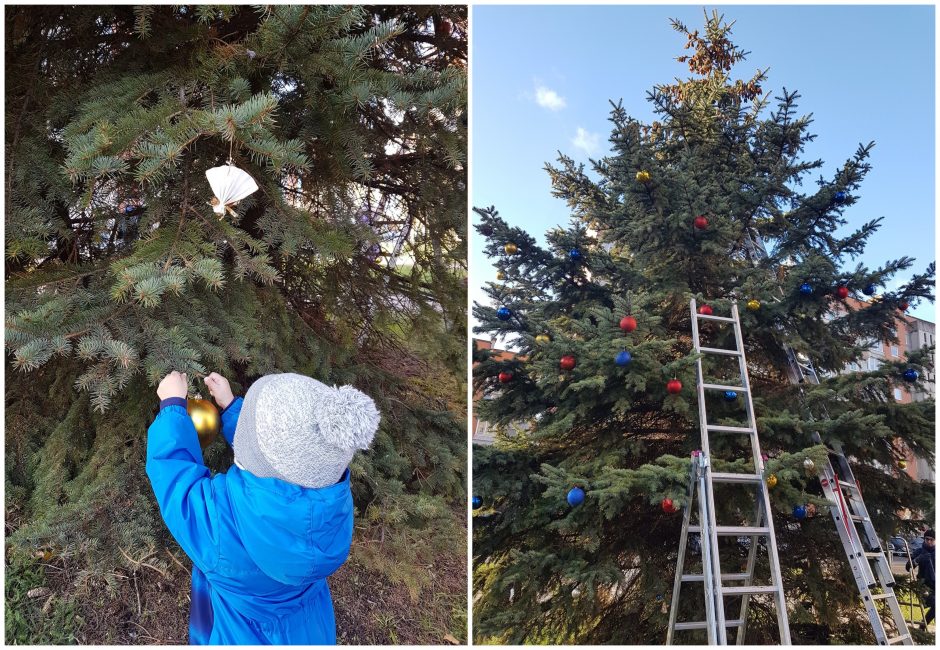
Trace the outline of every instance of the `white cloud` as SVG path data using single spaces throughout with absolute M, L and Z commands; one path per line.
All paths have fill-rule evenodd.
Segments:
M 544 86 L 537 86 L 536 91 L 536 102 L 542 107 L 553 111 L 557 111 L 566 107 L 566 100 L 554 91 Z
M 600 138 L 599 134 L 590 132 L 582 127 L 578 127 L 576 135 L 571 141 L 573 146 L 584 151 L 585 153 L 590 154 L 596 152 L 599 148 Z

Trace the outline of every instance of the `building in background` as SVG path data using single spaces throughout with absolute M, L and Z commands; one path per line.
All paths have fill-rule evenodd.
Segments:
M 894 330 L 898 342 L 875 341 L 863 354 L 859 362 L 850 364 L 845 368 L 844 372 L 875 371 L 885 362 L 894 362 L 904 359 L 905 355 L 935 344 L 935 324 L 931 322 L 906 314 L 899 313 Z M 900 403 L 908 403 L 935 399 L 936 378 L 935 369 L 924 376 L 924 385 L 912 390 L 906 385 L 896 385 L 893 390 L 893 398 Z M 913 480 L 926 481 L 935 481 L 935 468 L 925 459 L 917 457 L 908 449 L 899 450 L 906 458 L 906 466 L 904 470 Z M 849 298 L 844 301 L 854 310 L 865 309 L 870 303 Z

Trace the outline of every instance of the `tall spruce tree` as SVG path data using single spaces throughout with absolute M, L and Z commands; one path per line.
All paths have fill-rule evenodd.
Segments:
M 794 642 L 813 642 L 821 632 L 837 643 L 873 642 L 871 630 L 817 480 L 803 471 L 806 458 L 821 463 L 826 450 L 812 442 L 812 431 L 843 446 L 852 463 L 878 531 L 884 536 L 933 520 L 933 483 L 915 482 L 896 463 L 906 449 L 934 462 L 934 402 L 899 404 L 891 396 L 907 367 L 932 372 L 932 354 L 922 352 L 867 372 L 844 372 L 874 340 L 891 340 L 904 303 L 932 299 L 933 263 L 902 286 L 857 309 L 836 295 L 839 285 L 858 295 L 871 284 L 881 287 L 914 262 L 906 256 L 872 269 L 850 260 L 860 255 L 881 219 L 847 232 L 845 215 L 859 197 L 872 145 L 863 145 L 836 170 L 824 174 L 822 161 L 803 159 L 812 119 L 797 112 L 798 93 L 784 90 L 771 101 L 764 72 L 735 80 L 732 70 L 746 55 L 730 41 L 731 25 L 708 13 L 701 33 L 675 21 L 672 27 L 685 38 L 690 77 L 647 93 L 658 119 L 649 125 L 632 118 L 620 104 L 612 105 L 611 155 L 592 162 L 590 172 L 564 155 L 547 168 L 555 194 L 572 210 L 572 225 L 547 232 L 547 248 L 489 208 L 479 210 L 478 229 L 503 280 L 485 287 L 493 305 L 475 304 L 476 331 L 507 340 L 519 356 L 508 359 L 477 351 L 474 385 L 489 397 L 478 404 L 478 415 L 503 431 L 492 447 L 473 447 L 473 494 L 482 500 L 473 520 L 474 624 L 477 640 L 511 643 L 664 643 L 682 516 L 664 512 L 663 499 L 686 505 L 691 451 L 700 448 L 689 303 L 692 296 L 724 316 L 738 302 L 762 451 L 768 455 L 765 468 L 779 479 L 771 498 Z M 716 434 L 711 437 L 712 463 L 729 471 L 755 471 L 741 437 Z M 784 343 L 811 359 L 825 379 L 806 390 L 805 403 L 787 379 Z M 777 640 L 773 604 L 752 599 L 746 640 L 757 643 Z M 753 516 L 754 500 L 738 492 L 719 503 L 722 521 Z M 701 585 L 696 594 L 686 586 L 681 620 L 704 620 Z M 742 421 L 742 407 L 719 401 L 708 406 L 712 423 Z M 703 336 L 717 347 L 735 347 L 726 330 L 706 327 Z M 768 248 L 766 260 L 748 252 L 747 234 L 756 232 Z M 795 503 L 816 505 L 818 514 L 799 523 L 792 514 Z M 574 486 L 584 488 L 584 503 L 572 508 L 565 497 Z M 626 334 L 619 324 L 623 316 L 635 317 L 636 329 Z M 704 633 L 686 632 L 676 641 L 705 642 Z M 666 383 L 676 377 L 683 383 L 679 394 L 667 393 Z M 633 359 L 620 366 L 616 356 L 626 349 Z M 913 521 L 900 519 L 906 508 L 915 513 Z M 748 300 L 759 301 L 757 310 L 744 309 Z M 706 373 L 729 372 L 708 364 Z
M 198 378 L 214 370 L 230 378 L 238 394 L 266 372 L 297 371 L 331 383 L 354 383 L 374 396 L 384 415 L 372 451 L 358 456 L 353 468 L 356 501 L 393 553 L 398 538 L 401 564 L 408 567 L 415 530 L 452 525 L 453 509 L 464 503 L 465 315 L 466 8 L 457 6 L 20 6 L 7 9 L 6 178 L 7 511 L 12 553 L 79 556 L 84 577 L 114 582 L 112 568 L 143 550 L 169 543 L 144 473 L 145 430 L 156 411 L 155 384 L 171 369 L 189 372 L 193 393 L 205 391 Z M 256 179 L 260 189 L 220 219 L 208 204 L 213 195 L 203 172 L 230 159 Z M 230 465 L 231 454 L 221 441 L 205 452 L 214 470 Z

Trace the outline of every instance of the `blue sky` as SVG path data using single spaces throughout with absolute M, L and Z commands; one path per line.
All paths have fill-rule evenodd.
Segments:
M 539 238 L 551 227 L 570 223 L 565 203 L 551 196 L 544 163 L 556 160 L 558 150 L 581 162 L 607 154 L 609 100 L 622 99 L 627 113 L 647 123 L 654 117 L 645 94 L 652 86 L 687 76 L 687 68 L 674 59 L 683 52 L 684 38 L 670 27 L 669 18 L 677 18 L 694 30 L 705 23 L 702 6 L 475 6 L 472 10 L 472 204 L 478 207 L 495 206 L 506 220 Z M 870 160 L 873 167 L 857 195 L 859 199 L 845 214 L 849 228 L 883 215 L 883 228 L 871 238 L 862 262 L 870 267 L 906 255 L 917 258 L 912 271 L 919 271 L 935 258 L 934 8 L 930 6 L 743 6 L 711 7 L 735 22 L 732 39 L 751 55 L 735 69 L 735 78 L 749 78 L 756 69 L 770 68 L 764 91 L 799 90 L 801 112 L 815 115 L 810 129 L 818 138 L 806 148 L 806 159 L 823 159 L 822 175 L 828 176 L 864 142 L 876 141 Z M 483 240 L 473 231 L 471 300 L 487 301 L 479 285 L 495 280 L 495 271 L 482 251 Z M 935 322 L 934 304 L 920 304 L 910 313 Z

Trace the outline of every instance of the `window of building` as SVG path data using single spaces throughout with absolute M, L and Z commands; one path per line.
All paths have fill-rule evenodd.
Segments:
M 896 345 L 892 345 L 890 346 L 891 356 L 894 357 L 899 357 L 899 347 Z
M 489 423 L 481 419 L 478 420 L 476 430 L 474 435 L 477 436 L 485 435 L 489 429 Z
M 873 357 L 868 357 L 867 362 L 868 370 L 872 371 L 877 370 L 880 366 L 880 362 L 877 358 Z
M 901 401 L 902 397 L 902 390 L 899 388 L 895 388 L 894 391 L 894 399 L 897 401 Z

